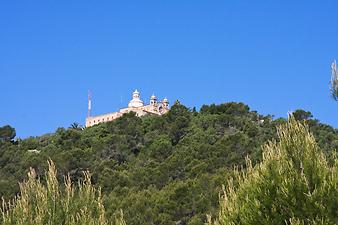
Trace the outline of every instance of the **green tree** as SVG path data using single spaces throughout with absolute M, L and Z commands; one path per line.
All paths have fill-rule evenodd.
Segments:
M 170 139 L 171 138 L 173 145 L 176 145 L 180 140 L 187 132 L 191 118 L 191 114 L 188 109 L 188 108 L 180 104 L 178 100 L 172 107 L 170 111 L 165 115 L 167 121 L 170 125 L 168 131 Z
M 303 109 L 299 109 L 295 111 L 292 114 L 296 120 L 300 121 L 304 120 L 308 120 L 312 118 L 313 116 L 311 112 L 302 110 Z
M 75 122 L 71 124 L 69 128 L 78 130 L 82 130 L 83 128 L 81 125 L 76 122 Z
M 221 187 L 233 173 L 233 166 L 245 167 L 245 157 L 249 155 L 254 165 L 262 160 L 262 151 L 260 146 L 267 141 L 277 137 L 276 126 L 287 123 L 286 119 L 273 119 L 271 115 L 264 116 L 252 111 L 244 103 L 230 103 L 206 106 L 198 112 L 193 112 L 178 102 L 164 116 L 148 115 L 140 118 L 131 112 L 113 121 L 100 124 L 86 129 L 58 128 L 56 132 L 38 137 L 32 137 L 14 141 L 0 141 L 0 199 L 11 199 L 20 192 L 18 183 L 23 181 L 30 166 L 34 169 L 42 184 L 46 183 L 46 160 L 50 158 L 58 165 L 58 181 L 68 174 L 73 184 L 83 181 L 83 171 L 92 171 L 91 180 L 96 187 L 102 187 L 102 194 L 107 220 L 115 221 L 115 216 L 123 215 L 118 210 L 123 209 L 126 222 L 133 225 L 154 224 L 160 225 L 187 224 L 203 225 L 208 212 L 215 218 L 219 207 L 219 194 Z M 311 118 L 304 121 L 313 133 L 320 147 L 328 157 L 329 165 L 334 165 L 334 150 L 338 148 L 338 130 Z M 76 194 L 78 189 L 78 185 L 73 185 Z M 65 191 L 63 183 L 60 190 Z
M 338 194 L 337 188 L 338 176 L 337 160 L 332 168 L 329 166 L 324 155 L 318 147 L 313 136 L 309 131 L 307 125 L 296 121 L 292 116 L 287 123 L 278 128 L 279 142 L 275 141 L 271 141 L 263 147 L 263 161 L 259 164 L 253 167 L 250 160 L 247 158 L 246 173 L 239 170 L 235 171 L 236 179 L 230 179 L 227 187 L 223 192 L 221 199 L 219 216 L 213 224 L 209 218 L 209 224 L 221 225 L 234 224 L 260 224 L 264 225 L 279 224 L 337 224 Z
M 16 135 L 16 133 L 15 128 L 12 127 L 8 125 L 1 127 L 0 128 L 0 140 L 7 141 L 13 140 Z

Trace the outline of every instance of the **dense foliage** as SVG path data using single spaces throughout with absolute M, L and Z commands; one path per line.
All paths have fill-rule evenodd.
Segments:
M 262 162 L 253 167 L 250 159 L 247 159 L 245 172 L 237 169 L 235 179 L 231 178 L 221 199 L 221 204 L 219 216 L 215 223 L 209 223 L 214 225 L 249 224 L 260 224 L 264 225 L 277 224 L 313 224 L 332 225 L 337 224 L 338 216 L 338 192 L 337 188 L 338 178 L 338 173 L 337 160 L 333 166 L 329 166 L 325 156 L 318 147 L 314 138 L 306 126 L 291 117 L 287 124 L 281 126 L 278 130 L 278 134 L 279 141 L 272 141 L 263 146 L 263 158 Z
M 5 125 L 7 126 L 0 127 L 0 141 L 6 141 L 13 140 L 16 135 L 16 133 L 15 129 L 8 125 Z
M 123 210 L 128 225 L 151 224 L 169 225 L 176 224 L 204 224 L 207 214 L 216 215 L 218 211 L 218 195 L 227 179 L 235 175 L 233 171 L 234 166 L 245 166 L 245 157 L 250 155 L 253 165 L 262 160 L 260 145 L 277 136 L 276 126 L 286 122 L 284 118 L 274 119 L 271 115 L 264 116 L 252 111 L 245 104 L 232 102 L 227 104 L 203 106 L 200 111 L 190 110 L 177 102 L 165 116 L 147 116 L 140 118 L 131 113 L 111 122 L 84 129 L 74 123 L 69 129 L 59 128 L 55 133 L 21 140 L 1 140 L 0 145 L 0 196 L 9 199 L 19 192 L 18 182 L 24 179 L 29 167 L 33 167 L 40 178 L 45 176 L 44 171 L 47 167 L 46 160 L 51 159 L 57 164 L 60 180 L 69 173 L 72 181 L 82 180 L 83 171 L 91 171 L 93 185 L 102 187 L 104 205 L 106 209 L 106 219 L 113 220 L 116 214 Z M 319 145 L 333 164 L 332 152 L 338 147 L 338 134 L 337 130 L 316 120 L 307 111 L 297 110 L 298 119 L 307 122 Z

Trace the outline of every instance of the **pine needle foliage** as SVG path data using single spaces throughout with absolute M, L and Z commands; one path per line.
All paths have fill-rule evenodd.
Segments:
M 84 179 L 75 185 L 71 181 L 69 176 L 64 177 L 64 186 L 60 185 L 57 179 L 57 171 L 53 162 L 48 160 L 49 169 L 46 173 L 46 185 L 43 185 L 38 178 L 34 169 L 30 169 L 28 176 L 28 180 L 20 184 L 20 195 L 13 200 L 7 203 L 3 201 L 1 210 L 2 216 L 2 224 L 7 225 L 59 225 L 63 224 L 68 225 L 104 225 L 109 224 L 105 217 L 105 212 L 100 189 L 96 189 L 91 183 L 91 178 L 89 172 L 84 172 Z M 116 221 L 116 225 L 125 225 L 123 222 L 123 217 L 118 217 Z
M 317 224 L 337 224 L 338 219 L 337 212 L 338 208 L 337 171 L 337 161 L 335 157 L 335 164 L 330 167 L 324 155 L 317 145 L 313 136 L 309 131 L 306 125 L 295 120 L 291 115 L 288 122 L 278 128 L 278 133 L 279 141 L 271 141 L 262 147 L 263 153 L 263 158 L 262 162 L 253 167 L 249 158 L 246 159 L 246 171 L 235 169 L 235 178 L 229 180 L 227 186 L 220 195 L 220 209 L 218 218 L 213 223 L 208 216 L 208 224 L 220 225 L 247 224 L 275 225 L 282 224 L 302 225 Z

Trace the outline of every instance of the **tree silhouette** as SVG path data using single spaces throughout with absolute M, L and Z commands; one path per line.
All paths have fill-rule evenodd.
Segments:
M 75 122 L 71 124 L 69 128 L 71 129 L 82 130 L 83 129 L 81 125 Z

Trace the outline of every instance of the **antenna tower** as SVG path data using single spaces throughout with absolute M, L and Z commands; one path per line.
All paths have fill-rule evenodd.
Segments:
M 87 118 L 91 117 L 91 113 L 92 101 L 91 103 L 92 99 L 92 94 L 90 90 L 88 92 L 88 107 Z

